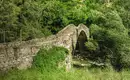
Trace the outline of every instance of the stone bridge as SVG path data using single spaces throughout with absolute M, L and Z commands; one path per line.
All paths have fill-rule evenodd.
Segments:
M 81 51 L 84 47 L 84 44 L 87 40 L 89 37 L 89 30 L 85 25 L 81 24 L 77 27 L 75 25 L 71 24 L 70 24 L 55 35 L 50 36 L 45 38 L 29 40 L 30 41 L 26 41 L 18 42 L 20 41 L 7 43 L 0 44 L 0 70 L 7 70 L 12 68 L 25 69 L 32 66 L 31 65 L 31 64 L 33 60 L 33 56 L 35 56 L 38 51 L 43 47 L 47 48 L 51 48 L 53 46 L 59 46 L 67 48 L 69 52 L 69 57 L 68 55 L 69 60 L 71 60 L 71 56 L 72 56 L 74 49 L 75 51 L 76 45 Z M 68 67 L 69 69 L 69 66 Z

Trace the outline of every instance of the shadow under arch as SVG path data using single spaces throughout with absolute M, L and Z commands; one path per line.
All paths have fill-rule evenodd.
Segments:
M 84 58 L 85 56 L 83 55 L 85 55 L 87 51 L 86 52 L 87 47 L 85 45 L 86 42 L 88 41 L 86 33 L 82 30 L 78 36 L 78 37 L 75 48 L 74 47 L 72 55 L 73 59 L 77 58 L 81 59 L 79 58 Z

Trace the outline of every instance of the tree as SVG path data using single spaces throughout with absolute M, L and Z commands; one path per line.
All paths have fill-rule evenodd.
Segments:
M 16 16 L 18 16 L 20 12 L 20 8 L 15 5 L 14 5 L 13 1 L 9 0 L 4 1 L 6 0 L 2 0 L 0 3 L 0 29 L 4 32 L 0 33 L 2 36 L 5 36 L 6 34 L 6 37 L 3 37 L 1 38 L 0 42 L 3 42 L 4 39 L 2 38 L 5 38 L 6 41 L 11 41 L 17 38 L 18 37 L 17 32 L 18 28 L 17 23 L 18 25 L 18 17 Z

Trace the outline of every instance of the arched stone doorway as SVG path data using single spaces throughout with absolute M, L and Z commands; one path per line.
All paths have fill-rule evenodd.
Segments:
M 78 61 L 76 60 L 80 61 L 78 60 L 83 60 L 87 57 L 84 56 L 87 54 L 87 46 L 86 48 L 85 44 L 88 40 L 87 41 L 87 36 L 85 32 L 82 30 L 78 36 L 75 48 L 73 49 L 72 58 L 73 61 Z

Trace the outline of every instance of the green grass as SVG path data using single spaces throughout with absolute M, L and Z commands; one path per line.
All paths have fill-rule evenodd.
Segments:
M 34 61 L 32 67 L 32 68 L 25 70 L 11 70 L 6 74 L 4 74 L 0 76 L 0 80 L 130 80 L 130 75 L 129 73 L 130 71 L 124 70 L 121 72 L 117 72 L 112 69 L 108 69 L 92 68 L 73 68 L 68 72 L 65 71 L 64 67 L 62 68 L 58 68 L 58 63 L 63 61 L 64 60 L 66 55 L 67 55 L 67 50 L 63 48 L 59 47 L 54 47 L 48 50 L 44 49 L 42 49 L 38 52 L 37 56 L 34 57 Z

